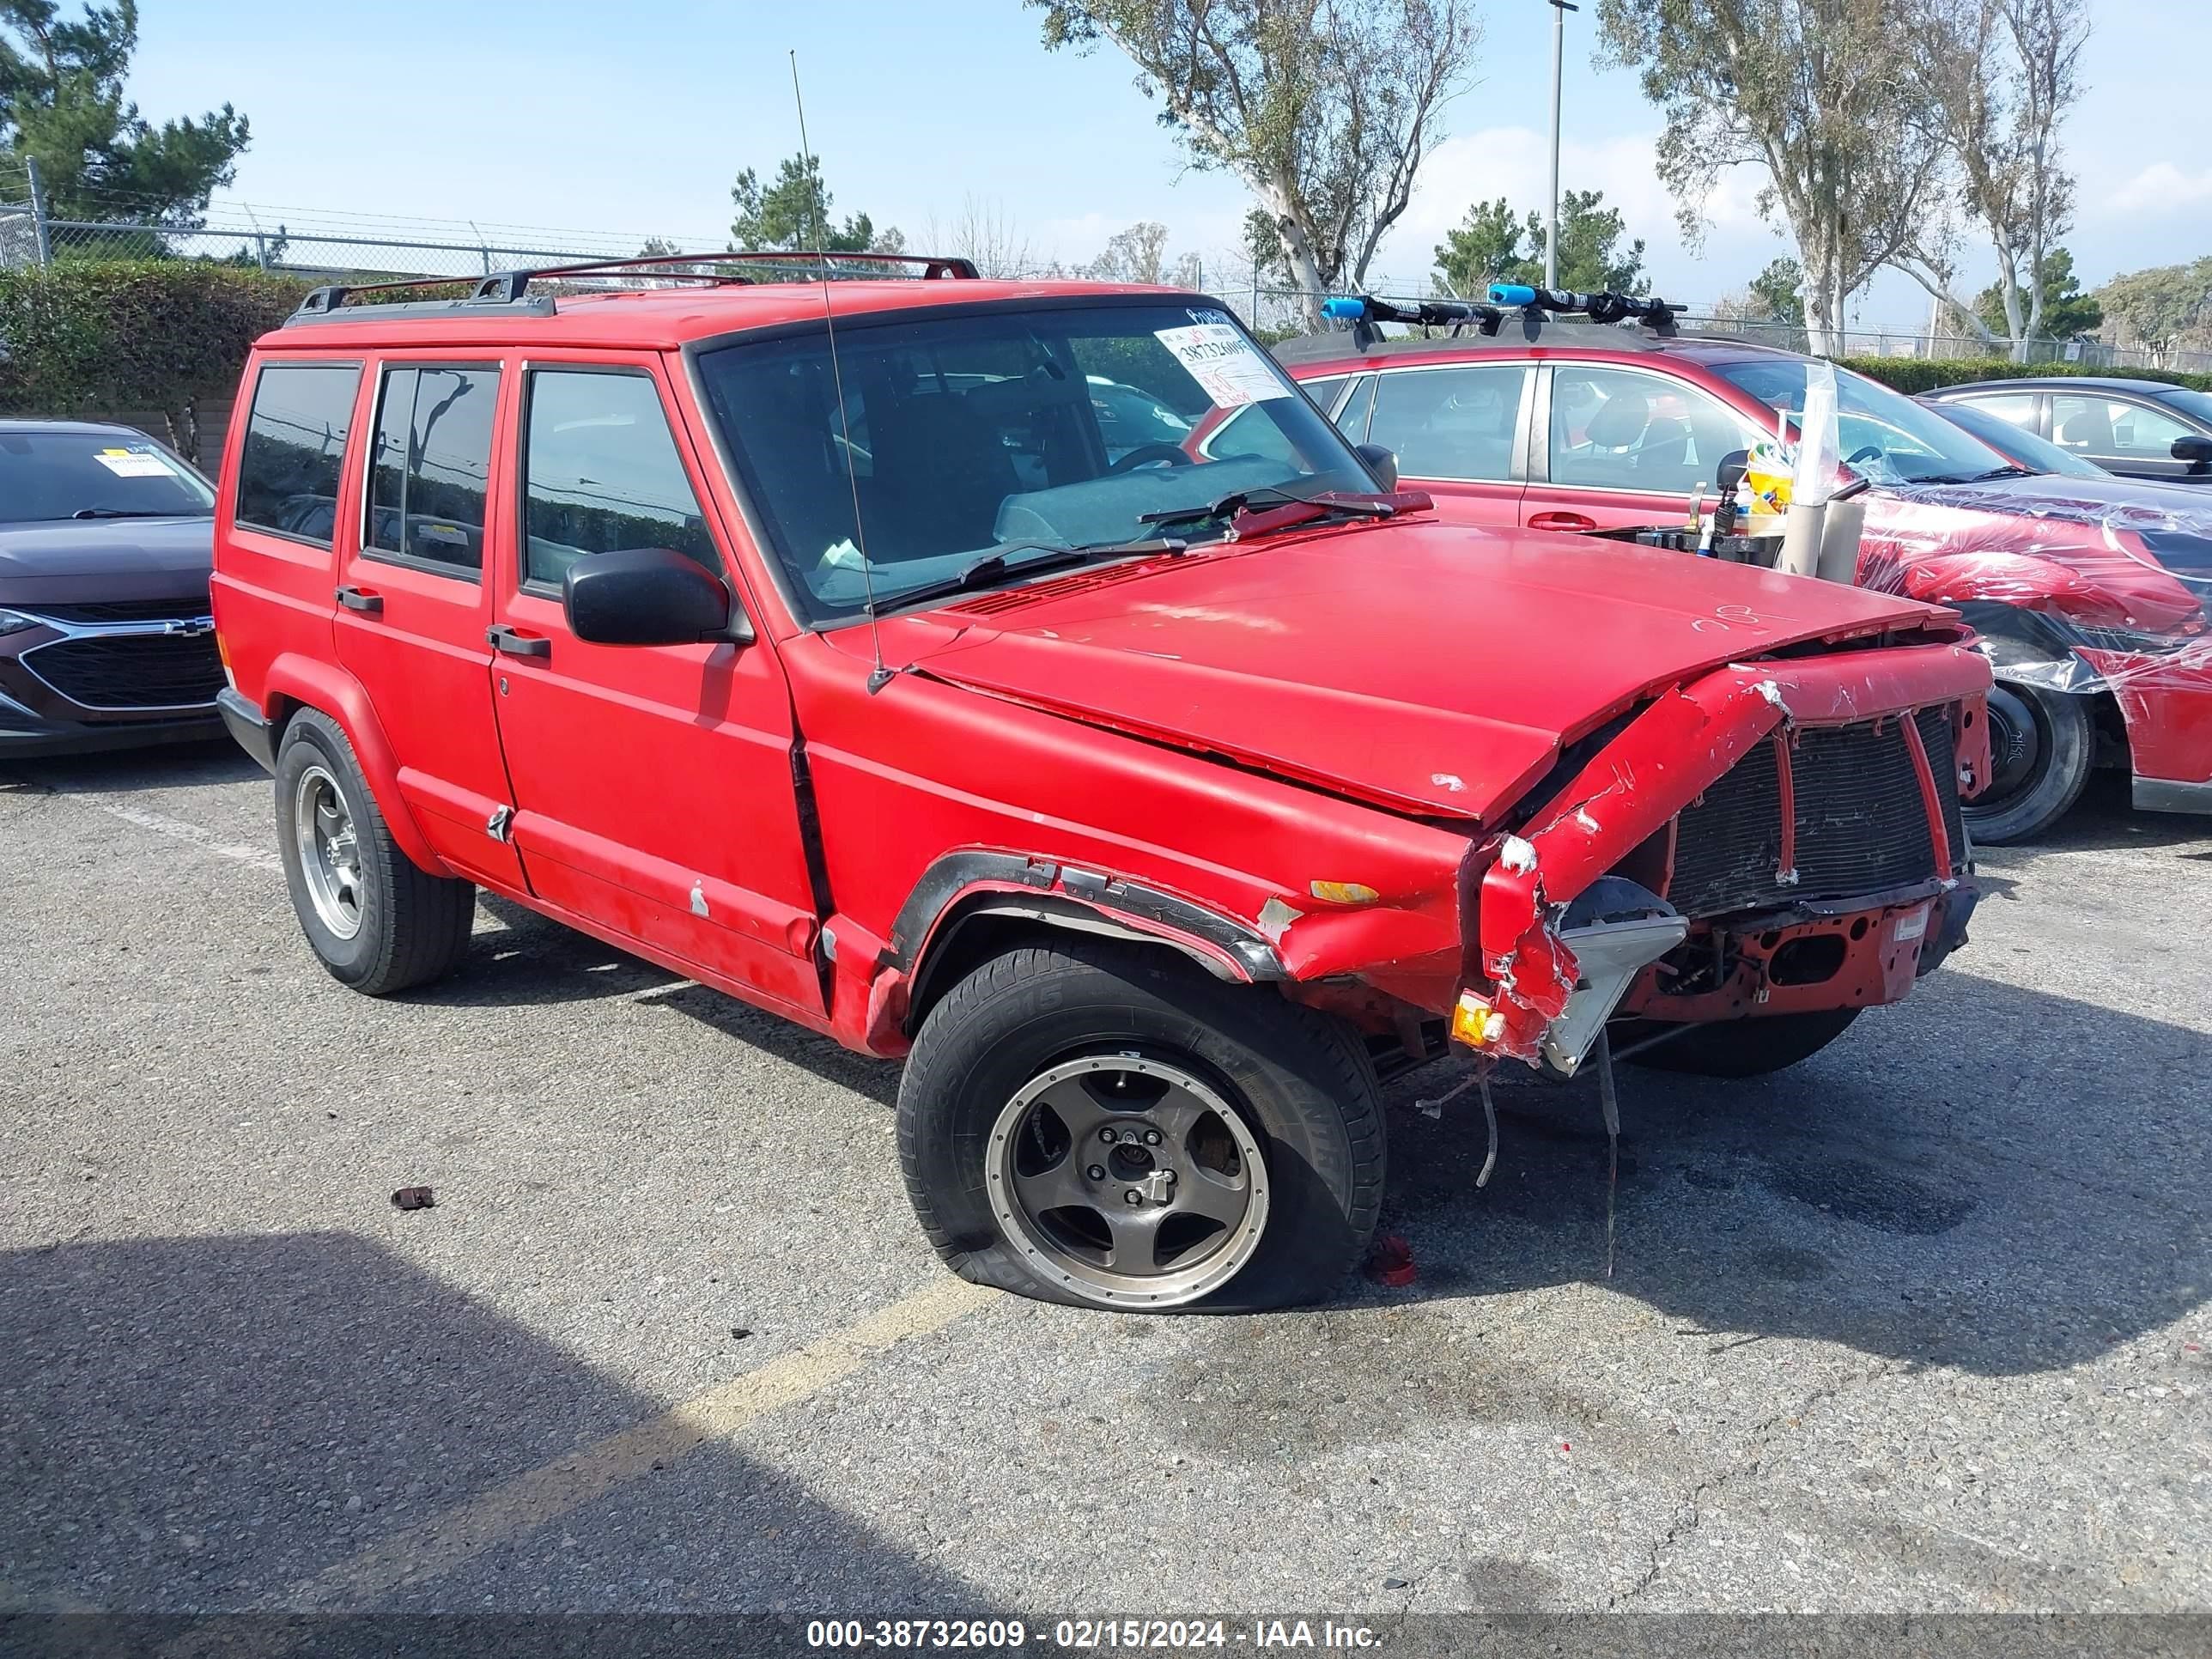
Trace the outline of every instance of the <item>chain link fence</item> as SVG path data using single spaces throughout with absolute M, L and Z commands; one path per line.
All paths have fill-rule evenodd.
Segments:
M 480 276 L 520 266 L 628 258 L 721 246 L 722 235 L 611 233 L 228 204 L 187 225 L 149 219 L 129 200 L 92 196 L 103 216 L 57 216 L 47 211 L 35 179 L 21 162 L 0 161 L 0 268 L 82 258 L 206 259 L 311 278 L 368 280 Z M 1849 329 L 1838 336 L 1835 355 L 2004 362 L 2015 357 L 2011 344 L 1925 329 Z M 1302 291 L 1252 279 L 1250 264 L 1232 259 L 1200 264 L 1199 285 L 1239 306 L 1252 327 L 1272 336 L 1303 331 L 1307 310 Z M 2212 374 L 2212 351 L 2118 347 L 2091 339 L 2029 341 L 2020 361 L 2087 369 L 2144 368 Z M 1687 331 L 1728 335 L 1802 353 L 1810 346 L 1802 325 L 1726 316 L 1692 306 L 1680 319 Z M 998 270 L 985 258 L 986 275 L 1052 279 L 1084 274 L 1063 264 L 1031 262 Z M 1377 276 L 1370 291 L 1409 299 L 1443 296 L 1431 278 L 1400 283 Z M 932 248 L 916 252 L 960 254 L 962 248 Z

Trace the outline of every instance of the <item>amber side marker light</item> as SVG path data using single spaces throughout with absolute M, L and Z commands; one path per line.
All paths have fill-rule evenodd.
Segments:
M 1309 890 L 1311 897 L 1322 902 L 1351 905 L 1370 904 L 1380 897 L 1377 890 L 1364 884 L 1316 880 L 1310 883 Z
M 1487 1000 L 1470 990 L 1462 992 L 1452 1012 L 1449 1032 L 1453 1039 L 1482 1050 L 1504 1034 L 1504 1018 Z

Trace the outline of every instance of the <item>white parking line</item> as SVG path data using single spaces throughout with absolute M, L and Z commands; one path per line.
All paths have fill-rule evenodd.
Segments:
M 211 854 L 236 861 L 269 873 L 282 875 L 284 870 L 280 857 L 269 848 L 228 842 L 216 833 L 198 825 L 161 813 L 111 800 L 100 795 L 52 787 L 51 795 L 90 807 L 139 828 L 190 843 Z
M 854 1323 L 545 1466 L 520 1474 L 361 1552 L 293 1589 L 281 1603 L 289 1609 L 359 1608 L 405 1584 L 442 1576 L 498 1546 L 566 1516 L 641 1475 L 666 1467 L 715 1441 L 727 1440 L 764 1416 L 806 1400 L 860 1370 L 866 1363 L 905 1340 L 939 1330 L 982 1306 L 996 1294 L 947 1274 L 915 1293 Z

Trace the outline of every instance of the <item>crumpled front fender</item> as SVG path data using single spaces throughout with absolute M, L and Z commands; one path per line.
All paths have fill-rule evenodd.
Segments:
M 1482 967 L 1495 988 L 1480 1048 L 1534 1061 L 1546 1029 L 1564 1012 L 1579 977 L 1579 964 L 1557 930 L 1553 914 L 1676 814 L 1784 718 L 1783 695 L 1774 678 L 1751 669 L 1734 667 L 1662 695 L 1574 779 L 1529 835 L 1505 836 L 1480 884 L 1478 931 Z
M 1484 1052 L 1534 1061 L 1547 1027 L 1563 1013 L 1580 977 L 1580 965 L 1558 929 L 1564 907 L 1698 797 L 1785 719 L 1805 725 L 1842 725 L 1935 704 L 1964 701 L 1973 712 L 1971 733 L 1986 752 L 1985 719 L 1980 711 L 1990 679 L 1988 664 L 1968 647 L 1952 645 L 1881 648 L 1756 665 L 1735 664 L 1660 695 L 1542 809 L 1525 834 L 1501 837 L 1478 886 L 1477 941 L 1491 994 L 1466 994 L 1454 1015 L 1453 1033 Z

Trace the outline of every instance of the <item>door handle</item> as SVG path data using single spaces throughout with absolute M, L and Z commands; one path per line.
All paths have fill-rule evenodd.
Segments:
M 336 599 L 340 605 L 349 610 L 368 614 L 380 614 L 385 607 L 382 595 L 353 586 L 340 586 L 336 590 Z
M 1534 514 L 1528 520 L 1528 527 L 1540 530 L 1578 532 L 1595 530 L 1597 526 L 1594 520 L 1583 514 L 1570 512 L 1546 512 Z
M 495 624 L 487 629 L 486 638 L 496 651 L 512 656 L 542 659 L 550 658 L 551 641 L 547 636 L 521 634 L 507 624 Z

